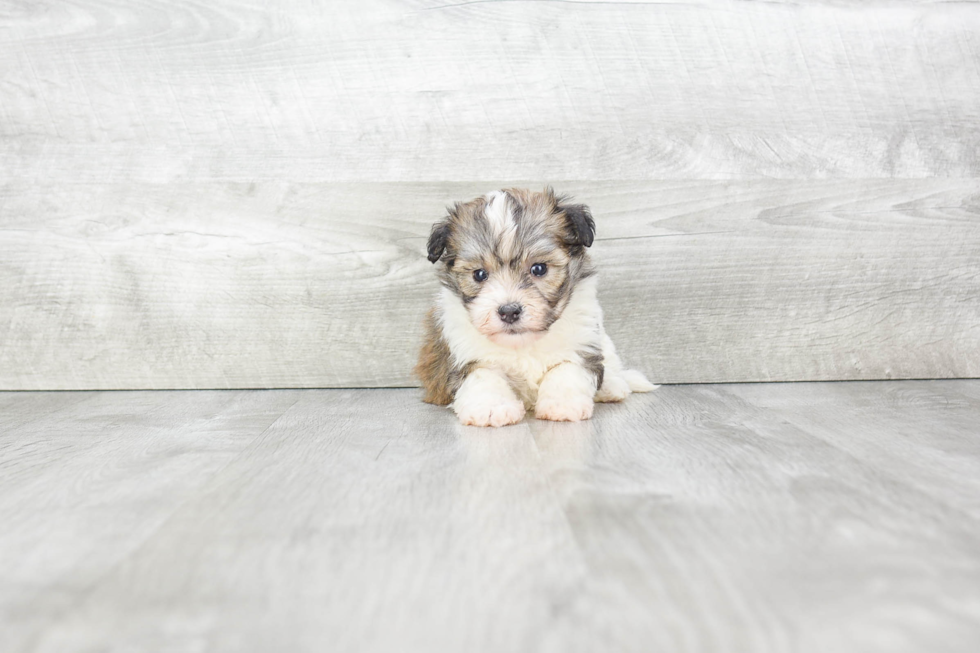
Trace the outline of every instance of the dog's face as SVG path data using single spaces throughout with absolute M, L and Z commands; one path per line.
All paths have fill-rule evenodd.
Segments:
M 471 321 L 478 331 L 497 344 L 520 347 L 535 341 L 560 317 L 570 298 L 577 282 L 594 274 L 585 249 L 593 243 L 595 227 L 587 206 L 568 203 L 549 189 L 541 193 L 508 188 L 450 208 L 448 218 L 434 226 L 428 244 L 428 259 L 440 265 L 440 279 L 444 286 L 452 290 L 466 308 Z

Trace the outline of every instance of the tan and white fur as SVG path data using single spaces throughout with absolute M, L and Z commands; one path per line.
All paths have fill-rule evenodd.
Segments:
M 576 421 L 591 418 L 595 402 L 620 402 L 632 392 L 647 392 L 655 387 L 638 371 L 624 369 L 613 344 L 603 328 L 603 314 L 597 299 L 595 271 L 586 249 L 593 244 L 595 225 L 587 206 L 572 203 L 549 189 L 541 192 L 507 188 L 451 207 L 448 217 L 434 226 L 428 244 L 428 260 L 438 264 L 442 287 L 425 322 L 425 338 L 416 372 L 423 385 L 426 402 L 451 406 L 462 423 L 480 426 L 501 426 L 521 421 L 530 408 L 538 419 Z

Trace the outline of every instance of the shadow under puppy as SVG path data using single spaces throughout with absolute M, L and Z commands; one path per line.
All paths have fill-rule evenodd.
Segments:
M 595 224 L 587 206 L 572 203 L 549 188 L 540 193 L 517 188 L 491 192 L 466 203 L 455 203 L 444 220 L 434 225 L 428 243 L 428 260 L 437 264 L 442 287 L 425 320 L 424 342 L 415 371 L 423 385 L 425 402 L 451 406 L 463 424 L 482 426 L 501 426 L 521 421 L 527 409 L 533 408 L 537 419 L 576 421 L 591 418 L 595 402 L 622 401 L 632 392 L 647 392 L 655 387 L 638 371 L 624 369 L 603 326 L 603 316 L 596 294 L 596 272 L 586 249 L 594 242 Z

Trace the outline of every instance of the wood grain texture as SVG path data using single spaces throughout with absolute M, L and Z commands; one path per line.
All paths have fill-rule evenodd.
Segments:
M 8 389 L 309 387 L 410 385 L 423 315 L 436 288 L 434 271 L 423 255 L 427 231 L 451 200 L 472 197 L 502 182 L 421 184 L 129 184 L 91 185 L 7 184 L 0 191 L 0 387 Z M 601 272 L 600 291 L 608 328 L 625 359 L 661 383 L 980 376 L 980 187 L 975 180 L 749 181 L 574 182 L 559 187 L 591 205 L 598 223 L 598 241 L 592 250 Z
M 299 398 L 294 390 L 269 392 L 107 393 L 3 394 L 0 409 L 0 546 L 3 558 L 0 587 L 0 651 L 20 652 L 32 650 L 38 632 L 63 616 L 124 559 L 140 548 L 214 473 L 226 464 Z
M 968 650 L 980 642 L 980 614 L 974 599 L 979 577 L 976 515 L 921 492 L 919 484 L 904 477 L 901 465 L 869 463 L 836 446 L 839 441 L 882 442 L 901 437 L 892 424 L 870 426 L 867 397 L 909 392 L 931 400 L 911 403 L 880 398 L 899 416 L 925 423 L 925 412 L 938 418 L 909 437 L 929 441 L 943 432 L 947 454 L 976 462 L 976 406 L 971 427 L 941 412 L 946 393 L 955 393 L 956 383 L 901 383 L 844 384 L 812 413 L 840 427 L 832 443 L 765 406 L 769 401 L 812 407 L 808 397 L 824 390 L 821 384 L 767 384 L 752 388 L 761 402 L 740 400 L 741 386 L 671 386 L 639 401 L 611 407 L 601 419 L 575 430 L 544 424 L 536 437 L 574 532 L 592 573 L 588 592 L 570 621 L 578 627 L 575 642 L 602 628 L 609 650 L 777 651 L 861 650 L 865 651 Z M 932 464 L 933 485 L 947 485 L 950 496 L 974 486 L 970 475 Z M 919 563 L 944 556 L 948 569 L 924 562 L 936 575 L 920 576 Z M 945 624 L 943 637 L 925 633 L 920 624 Z
M 70 4 L 6 3 L 0 11 L 4 48 L 0 49 L 0 171 L 5 179 L 27 182 L 329 181 L 433 181 L 488 179 L 573 179 L 890 177 L 977 176 L 980 171 L 980 9 L 972 2 L 581 2 L 301 2 L 261 3 L 86 0 Z
M 1 416 L 32 412 L 36 421 L 2 433 L 0 459 L 6 483 L 0 495 L 0 645 L 17 652 L 208 650 L 213 651 L 529 651 L 825 652 L 972 652 L 980 640 L 980 519 L 975 500 L 980 383 L 976 380 L 737 386 L 669 386 L 618 405 L 600 405 L 593 420 L 575 425 L 528 421 L 499 430 L 460 427 L 448 410 L 422 404 L 417 390 L 365 390 L 175 393 L 29 394 L 0 395 Z M 47 451 L 44 472 L 19 451 Z
M 407 385 L 420 319 L 433 289 L 432 273 L 418 255 L 427 229 L 446 204 L 516 179 L 576 192 L 603 217 L 598 248 L 610 329 L 629 360 L 663 382 L 980 376 L 977 199 L 980 195 L 980 4 L 912 1 L 854 4 L 835 2 L 458 2 L 260 3 L 85 0 L 71 4 L 6 3 L 0 15 L 0 389 L 198 388 Z
M 881 473 L 915 486 L 953 508 L 980 520 L 980 422 L 977 418 L 980 402 L 975 392 L 980 384 L 897 384 L 880 387 L 875 384 L 812 384 L 800 387 L 800 392 L 771 390 L 760 384 L 732 386 L 731 392 L 751 404 L 774 413 L 786 422 L 812 433 Z M 844 400 L 856 410 L 837 412 L 832 408 Z M 864 437 L 854 438 L 853 431 L 863 431 Z M 974 437 L 965 438 L 961 435 L 971 433 Z M 911 411 L 904 406 L 915 406 Z

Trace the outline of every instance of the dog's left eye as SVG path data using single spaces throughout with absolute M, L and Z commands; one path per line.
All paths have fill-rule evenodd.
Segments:
M 543 263 L 536 263 L 531 266 L 530 270 L 531 274 L 535 276 L 540 277 L 544 276 L 547 272 L 547 265 Z

